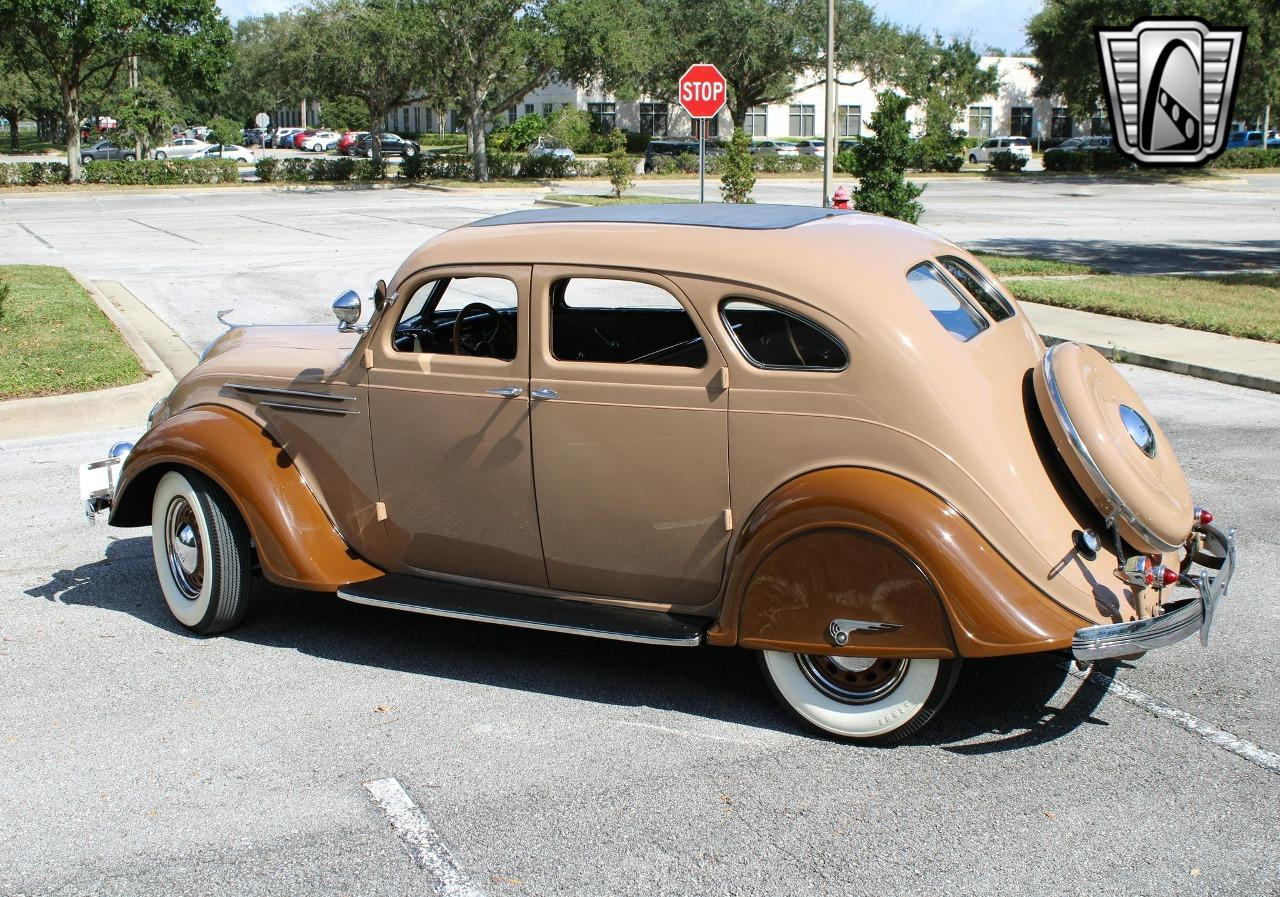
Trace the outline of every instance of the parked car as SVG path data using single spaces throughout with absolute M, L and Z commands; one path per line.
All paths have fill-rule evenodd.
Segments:
M 152 159 L 163 160 L 170 157 L 177 158 L 192 157 L 203 153 L 209 144 L 200 139 L 185 137 L 176 138 L 168 145 L 155 148 L 152 152 Z
M 663 156 L 672 158 L 684 155 L 697 155 L 699 151 L 698 141 L 684 140 L 651 140 L 646 147 L 643 165 L 644 173 L 652 173 L 655 167 L 656 159 Z
M 1068 151 L 1078 150 L 1082 149 L 1087 138 L 1085 137 L 1072 137 L 1064 140 L 1053 149 Z
M 990 138 L 980 145 L 970 150 L 969 157 L 969 163 L 977 163 L 990 162 L 993 156 L 1000 152 L 1009 152 L 1028 160 L 1032 157 L 1031 147 L 1027 137 L 1009 137 L 1005 136 Z
M 150 526 L 160 592 L 176 620 L 202 635 L 230 630 L 245 616 L 255 577 L 385 609 L 667 646 L 734 645 L 760 652 L 763 674 L 782 703 L 806 724 L 853 741 L 891 741 L 920 730 L 947 700 L 965 658 L 1070 650 L 1078 662 L 1129 657 L 1207 630 L 1235 569 L 1234 537 L 1194 504 L 1171 445 L 1140 397 L 1101 353 L 1076 342 L 1046 347 L 1017 303 L 974 255 L 929 231 L 883 217 L 814 207 L 714 204 L 524 210 L 484 219 L 437 236 L 409 255 L 389 283 L 375 286 L 369 323 L 353 290 L 333 303 L 339 326 L 241 326 L 223 334 L 152 413 L 145 436 L 82 468 L 81 494 L 91 515 L 109 508 L 112 526 Z
M 133 148 L 127 149 L 119 148 L 107 140 L 102 140 L 87 149 L 82 149 L 82 163 L 88 163 L 94 161 L 111 161 L 132 160 L 136 159 L 136 152 Z
M 342 134 L 335 147 L 337 152 L 341 154 L 349 154 L 347 151 L 352 145 L 364 137 L 368 136 L 369 132 L 359 131 L 347 131 Z
M 311 152 L 323 152 L 335 147 L 341 137 L 337 132 L 321 130 L 319 131 L 308 131 L 300 140 L 299 148 Z
M 201 158 L 226 159 L 252 164 L 256 161 L 252 152 L 244 146 L 228 144 L 215 144 L 209 146 L 197 156 Z
M 575 158 L 575 153 L 571 148 L 558 138 L 549 135 L 545 135 L 537 138 L 527 151 L 527 155 L 532 157 L 551 156 L 572 160 Z
M 258 128 L 250 128 L 244 130 L 243 134 L 244 146 L 264 145 L 264 140 L 267 133 L 266 129 Z
M 764 139 L 753 141 L 750 150 L 752 154 L 774 153 L 784 156 L 792 156 L 799 155 L 799 149 L 794 143 Z
M 1105 135 L 1103 136 L 1094 136 L 1083 138 L 1079 149 L 1086 151 L 1103 151 L 1112 150 L 1114 142 L 1113 137 Z
M 798 151 L 801 155 L 812 155 L 825 156 L 825 140 L 815 138 L 797 141 L 796 144 Z
M 1233 131 L 1228 135 L 1227 148 L 1258 148 L 1263 146 L 1263 135 L 1261 130 L 1245 131 Z M 1280 148 L 1280 132 L 1273 131 L 1268 134 L 1266 144 L 1267 148 Z
M 286 148 L 287 142 L 291 142 L 291 138 L 304 129 L 296 128 L 277 128 L 270 136 L 268 145 L 277 148 Z
M 847 139 L 840 139 L 838 146 L 838 153 L 851 152 L 855 151 L 862 142 L 860 139 L 854 138 L 849 138 Z
M 406 140 L 395 134 L 389 133 L 384 133 L 379 136 L 382 156 L 393 156 L 412 157 L 420 151 L 419 145 L 415 142 Z M 372 151 L 372 137 L 367 135 L 349 147 L 348 154 L 369 157 Z

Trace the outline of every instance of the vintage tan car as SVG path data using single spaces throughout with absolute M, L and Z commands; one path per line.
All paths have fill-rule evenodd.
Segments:
M 1141 400 L 1101 354 L 1075 343 L 1047 348 L 998 281 L 968 252 L 924 229 L 866 214 L 784 206 L 655 205 L 511 212 L 441 234 L 410 255 L 388 285 L 378 284 L 367 325 L 354 292 L 334 303 L 340 326 L 249 326 L 230 329 L 154 411 L 145 436 L 86 470 L 89 513 L 109 509 L 112 526 L 153 526 L 154 564 L 173 616 L 198 633 L 219 633 L 242 620 L 254 576 L 378 607 L 667 646 L 738 646 L 759 651 L 765 677 L 785 706 L 810 725 L 844 739 L 889 742 L 919 730 L 948 698 L 963 659 L 1070 650 L 1079 662 L 1134 655 L 1207 630 L 1234 568 L 1233 538 L 1194 505 L 1172 448 Z

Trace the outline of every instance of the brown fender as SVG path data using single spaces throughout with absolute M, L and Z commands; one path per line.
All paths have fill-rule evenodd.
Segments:
M 918 657 L 985 657 L 1060 649 L 1069 646 L 1075 629 L 1092 622 L 1073 614 L 1031 585 L 952 507 L 930 491 L 893 474 L 861 468 L 831 468 L 803 475 L 778 488 L 758 506 L 744 529 L 736 551 L 720 618 L 708 634 L 709 643 L 810 653 Z M 895 631 L 853 632 L 844 648 L 837 648 L 826 633 L 832 619 L 899 624 Z
M 182 467 L 194 469 L 213 480 L 236 504 L 252 535 L 264 577 L 283 586 L 329 592 L 340 586 L 381 576 L 383 572 L 357 557 L 339 535 L 289 457 L 259 425 L 243 415 L 219 406 L 205 405 L 184 411 L 158 424 L 139 440 L 125 463 L 110 518 L 113 526 L 141 526 L 151 523 L 151 503 L 157 483 L 165 471 Z

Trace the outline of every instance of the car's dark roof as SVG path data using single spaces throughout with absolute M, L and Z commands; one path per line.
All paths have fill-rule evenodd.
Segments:
M 484 227 L 526 224 L 582 223 L 596 222 L 679 225 L 756 230 L 785 229 L 829 217 L 854 213 L 818 207 L 760 204 L 687 203 L 679 204 L 626 205 L 525 210 L 498 215 L 471 223 L 469 227 Z

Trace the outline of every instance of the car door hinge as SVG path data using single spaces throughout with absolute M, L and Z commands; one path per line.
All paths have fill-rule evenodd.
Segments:
M 724 528 L 726 532 L 733 531 L 733 518 L 732 509 L 726 508 L 723 513 Z
M 375 515 L 378 522 L 387 520 L 388 516 L 385 502 L 380 501 L 375 503 Z
M 366 348 L 363 353 L 363 366 L 367 369 L 372 369 L 374 365 L 373 354 L 371 349 Z
M 723 365 L 719 370 L 714 383 L 715 388 L 723 391 L 729 389 L 729 368 Z

